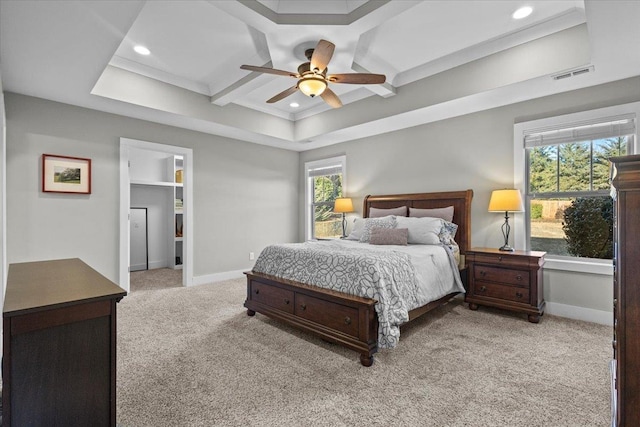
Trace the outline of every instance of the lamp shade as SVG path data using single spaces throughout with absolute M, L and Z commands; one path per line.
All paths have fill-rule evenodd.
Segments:
M 334 207 L 333 211 L 337 213 L 345 213 L 352 212 L 354 211 L 352 202 L 351 198 L 337 198 L 335 201 Z
M 492 193 L 488 209 L 489 212 L 519 212 L 524 211 L 523 203 L 520 191 L 516 189 L 504 189 L 500 190 L 494 190 Z

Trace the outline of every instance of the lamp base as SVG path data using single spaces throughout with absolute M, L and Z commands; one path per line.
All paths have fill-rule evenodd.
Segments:
M 505 251 L 512 252 L 516 250 L 513 247 L 506 245 L 503 246 L 498 249 L 501 251 Z

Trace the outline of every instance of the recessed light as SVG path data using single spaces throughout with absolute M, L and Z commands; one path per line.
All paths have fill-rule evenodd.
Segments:
M 289 104 L 290 106 L 290 107 L 294 108 L 298 108 L 300 106 L 299 103 L 295 102 L 293 102 Z
M 150 50 L 144 46 L 140 45 L 137 45 L 134 47 L 134 51 L 142 55 L 148 55 L 150 54 Z
M 532 13 L 533 9 L 532 8 L 528 6 L 524 6 L 515 11 L 512 15 L 513 19 L 522 19 L 528 16 Z

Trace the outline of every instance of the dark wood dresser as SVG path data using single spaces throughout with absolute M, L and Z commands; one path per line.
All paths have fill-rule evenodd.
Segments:
M 2 400 L 3 404 L 2 426 L 116 426 L 116 303 L 126 295 L 125 291 L 78 259 L 59 260 L 13 264 L 9 267 L 3 314 Z
M 526 251 L 517 250 L 512 252 L 489 248 L 473 248 L 465 254 L 469 269 L 469 289 L 465 296 L 465 300 L 471 310 L 477 310 L 479 305 L 491 306 L 526 313 L 530 322 L 538 323 L 544 312 L 543 283 L 542 269 L 546 252 Z
M 613 360 L 611 364 L 612 382 L 612 426 L 640 426 L 640 155 L 611 158 L 612 165 L 611 172 L 612 194 L 614 198 L 614 280 L 613 311 L 614 320 L 613 343 Z

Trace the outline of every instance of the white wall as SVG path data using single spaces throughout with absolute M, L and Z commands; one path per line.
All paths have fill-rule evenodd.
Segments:
M 172 188 L 168 187 L 159 187 L 132 185 L 130 192 L 130 207 L 147 208 L 148 252 L 148 259 L 149 269 L 161 268 L 169 266 L 169 246 L 173 241 L 173 235 L 169 235 L 170 216 L 174 212 L 169 212 L 173 195 Z
M 130 181 L 165 182 L 174 182 L 173 169 L 173 155 L 166 153 L 140 149 L 129 148 L 129 159 L 130 163 L 129 174 Z
M 79 257 L 108 278 L 118 283 L 119 195 L 119 138 L 123 137 L 191 148 L 194 153 L 194 276 L 205 278 L 251 268 L 249 252 L 257 252 L 274 241 L 287 242 L 297 241 L 298 217 L 298 153 L 215 136 L 6 92 L 7 136 L 7 254 L 9 263 L 40 260 Z M 70 195 L 42 193 L 40 189 L 40 161 L 42 152 L 92 158 L 92 195 Z
M 1 283 L 0 302 L 0 306 L 4 308 L 4 297 L 6 289 L 7 269 L 6 238 L 6 118 L 4 94 L 2 88 L 2 79 L 0 74 L 0 279 Z M 0 344 L 0 349 L 2 348 L 2 344 Z
M 511 105 L 367 138 L 347 142 L 301 153 L 300 160 L 300 176 L 303 176 L 304 162 L 343 154 L 347 155 L 347 181 L 346 195 L 354 198 L 354 206 L 361 215 L 363 197 L 368 194 L 389 194 L 473 189 L 472 216 L 472 246 L 500 247 L 503 242 L 500 226 L 504 219 L 501 215 L 487 212 L 491 190 L 513 186 L 513 129 L 514 123 L 579 111 L 632 102 L 640 100 L 640 76 L 630 79 Z M 550 303 L 548 313 L 561 312 L 568 306 L 586 308 L 589 313 L 597 315 L 612 310 L 612 277 L 608 275 L 596 275 L 545 270 L 544 276 L 545 298 Z M 304 224 L 300 223 L 299 236 L 304 236 Z M 300 201 L 304 196 L 304 188 L 301 184 Z M 302 205 L 298 214 L 304 218 Z

